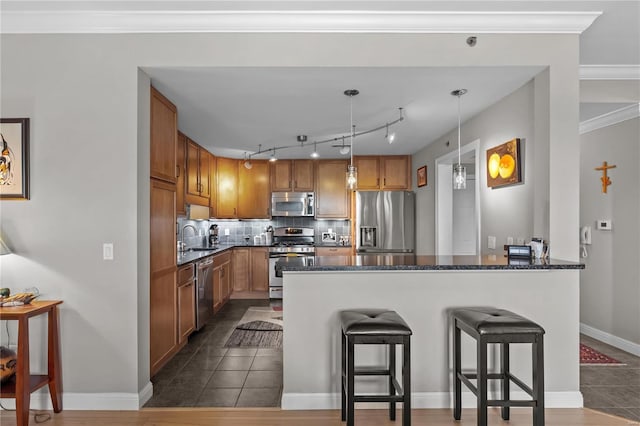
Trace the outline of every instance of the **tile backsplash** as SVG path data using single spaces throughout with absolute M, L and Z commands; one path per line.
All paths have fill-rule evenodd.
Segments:
M 219 243 L 226 243 L 241 244 L 245 242 L 244 237 L 249 236 L 253 242 L 253 236 L 258 235 L 265 231 L 268 226 L 279 227 L 307 227 L 315 229 L 316 242 L 320 243 L 322 234 L 330 229 L 336 233 L 338 241 L 340 235 L 350 235 L 350 220 L 317 220 L 306 217 L 277 217 L 270 220 L 226 220 L 222 219 L 197 221 L 193 220 L 188 220 L 184 217 L 178 217 L 178 241 L 182 235 L 182 230 L 185 225 L 192 225 L 199 231 L 196 235 L 191 227 L 184 229 L 184 241 L 187 247 L 199 246 L 207 243 L 210 225 L 218 224 Z M 225 229 L 229 229 L 229 236 L 225 235 Z

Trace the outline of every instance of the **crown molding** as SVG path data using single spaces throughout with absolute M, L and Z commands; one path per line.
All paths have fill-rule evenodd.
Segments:
M 230 11 L 194 10 L 121 10 L 107 11 L 85 10 L 8 10 L 2 12 L 0 34 L 47 34 L 92 33 L 97 34 L 124 33 L 186 33 L 190 32 L 229 33 L 239 32 L 260 33 L 463 33 L 545 33 L 580 34 L 591 25 L 601 12 L 498 12 L 474 11 L 470 12 L 414 11 Z
M 640 79 L 640 65 L 580 65 L 579 75 L 581 80 L 636 80 Z
M 640 103 L 638 103 L 598 116 L 580 123 L 579 128 L 579 133 L 580 135 L 602 128 L 606 127 L 628 120 L 640 117 Z

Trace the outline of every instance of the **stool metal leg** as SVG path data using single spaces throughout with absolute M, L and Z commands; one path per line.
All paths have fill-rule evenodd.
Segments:
M 396 390 L 393 381 L 396 371 L 396 345 L 392 343 L 388 345 L 389 355 L 389 374 L 388 378 L 389 394 L 390 396 L 394 396 L 396 394 Z M 390 420 L 395 421 L 396 419 L 396 402 L 389 402 L 389 416 Z
M 403 426 L 411 426 L 411 372 L 410 349 L 410 336 L 405 336 L 403 339 L 403 363 L 402 368 L 403 380 L 402 384 L 403 392 Z
M 344 421 L 346 420 L 346 406 L 347 402 L 346 398 L 345 381 L 347 377 L 346 366 L 347 361 L 346 344 L 346 337 L 343 330 L 341 333 L 341 394 L 341 420 Z
M 487 343 L 481 336 L 477 342 L 477 426 L 487 426 Z
M 502 399 L 506 401 L 510 400 L 510 381 L 509 376 L 510 372 L 509 369 L 510 365 L 509 352 L 509 343 L 500 343 L 501 356 L 502 392 Z M 510 414 L 510 408 L 507 406 L 501 408 L 502 419 L 509 420 Z
M 454 318 L 454 340 L 453 344 L 454 358 L 454 411 L 454 420 L 461 420 L 461 381 L 458 375 L 461 373 L 461 331 L 457 324 L 457 320 Z
M 347 386 L 347 426 L 354 426 L 354 422 L 355 406 L 354 397 L 355 393 L 354 388 L 355 369 L 354 364 L 354 342 L 349 336 L 347 339 Z
M 544 362 L 543 337 L 541 334 L 536 337 L 535 341 L 532 345 L 533 382 L 532 391 L 533 389 L 533 399 L 537 401 L 536 405 L 533 410 L 533 422 L 534 426 L 544 426 L 545 422 L 544 405 Z

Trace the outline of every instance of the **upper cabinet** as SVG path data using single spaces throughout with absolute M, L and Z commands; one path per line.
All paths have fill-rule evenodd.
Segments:
M 187 137 L 180 132 L 178 132 L 177 145 L 177 168 L 176 191 L 176 215 L 186 215 L 185 191 L 186 179 L 185 181 L 186 171 L 186 151 Z
M 211 217 L 217 217 L 217 186 L 218 188 L 217 179 L 217 161 L 215 156 L 211 155 L 209 163 L 209 182 L 210 194 L 209 201 L 210 213 Z
M 187 203 L 192 204 L 196 204 L 208 206 L 210 194 L 209 166 L 211 154 L 192 140 L 187 138 L 186 151 L 186 193 L 185 198 Z
M 150 143 L 150 176 L 159 179 L 172 183 L 176 183 L 177 173 L 176 165 L 177 123 L 177 110 L 175 105 L 154 88 L 151 86 L 150 125 Z
M 346 186 L 346 174 L 348 163 L 346 160 L 319 160 L 316 165 L 316 218 L 348 219 L 350 210 L 349 197 L 349 192 Z
M 354 161 L 358 174 L 358 190 L 411 190 L 411 161 L 409 156 L 355 156 Z
M 271 192 L 301 192 L 314 190 L 314 160 L 279 160 L 271 165 Z
M 244 162 L 236 160 L 238 167 L 238 185 L 237 216 L 240 218 L 252 218 L 256 219 L 261 218 L 270 218 L 270 205 L 271 197 L 269 180 L 269 161 L 265 160 L 251 160 L 252 166 L 249 170 L 244 166 Z
M 238 194 L 238 160 L 229 158 L 216 157 L 217 188 L 216 218 L 238 218 L 237 210 Z

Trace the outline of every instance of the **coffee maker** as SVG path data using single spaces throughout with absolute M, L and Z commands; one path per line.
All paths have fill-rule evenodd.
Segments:
M 218 224 L 214 224 L 210 226 L 209 230 L 209 234 L 208 238 L 209 246 L 217 246 L 218 244 Z

